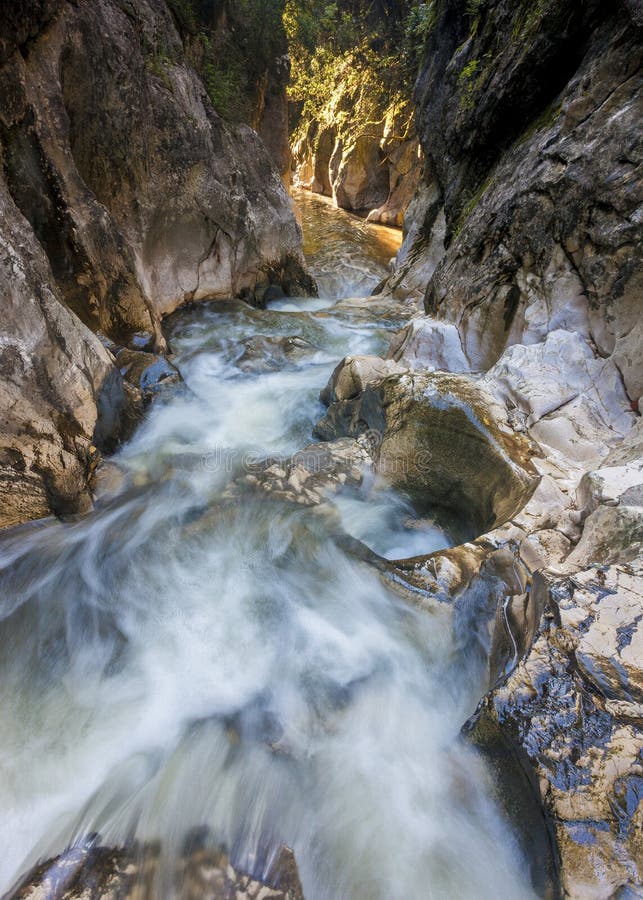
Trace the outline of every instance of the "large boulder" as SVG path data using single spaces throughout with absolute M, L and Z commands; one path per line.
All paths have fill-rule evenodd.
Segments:
M 454 519 L 475 536 L 501 524 L 522 508 L 536 487 L 538 478 L 530 460 L 532 449 L 525 439 L 499 427 L 492 397 L 464 375 L 399 373 L 373 381 L 365 379 L 363 389 L 354 396 L 333 400 L 343 383 L 354 384 L 355 361 L 350 359 L 343 364 L 348 371 L 345 380 L 341 370 L 333 375 L 334 386 L 326 392 L 325 399 L 332 401 L 326 416 L 316 425 L 316 435 L 326 440 L 341 436 L 369 435 L 376 442 L 376 469 L 393 485 L 404 492 L 419 506 L 443 513 L 449 519 Z

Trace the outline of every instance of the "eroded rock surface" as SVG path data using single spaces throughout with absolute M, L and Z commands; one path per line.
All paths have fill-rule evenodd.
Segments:
M 0 328 L 0 350 L 3 375 L 2 476 L 4 502 L 0 522 L 5 526 L 49 513 L 87 510 L 91 500 L 89 480 L 100 447 L 107 447 L 117 434 L 119 414 L 126 406 L 136 419 L 143 398 L 164 375 L 174 377 L 166 362 L 157 358 L 153 372 L 145 356 L 121 358 L 118 365 L 87 328 L 124 347 L 137 335 L 146 335 L 144 350 L 164 349 L 159 318 L 188 300 L 238 296 L 260 302 L 270 285 L 282 294 L 314 291 L 301 254 L 301 234 L 279 175 L 259 137 L 247 126 L 226 124 L 215 112 L 203 84 L 187 62 L 174 18 L 164 0 L 23 3 L 13 0 L 2 9 L 6 24 L 0 45 L 0 200 L 3 210 L 0 238 L 4 248 L 2 282 L 9 305 Z M 127 373 L 140 369 L 124 401 L 119 367 Z
M 519 755 L 523 777 L 537 794 L 554 831 L 561 864 L 561 879 L 565 896 L 603 898 L 637 896 L 641 882 L 640 861 L 643 856 L 640 786 L 643 775 L 641 714 L 642 697 L 641 572 L 622 565 L 590 568 L 566 578 L 539 575 L 533 590 L 541 594 L 543 611 L 530 647 L 511 674 L 487 696 L 468 728 L 472 741 L 489 751 L 496 765 L 498 779 L 503 786 L 505 761 Z
M 45 255 L 30 226 L 16 206 L 0 178 L 0 281 L 4 285 L 2 330 L 0 342 L 0 528 L 56 512 L 62 514 L 84 511 L 91 506 L 89 480 L 99 457 L 98 447 L 105 448 L 116 437 L 125 400 L 122 381 L 111 356 L 94 334 L 63 304 Z
M 418 504 L 447 511 L 475 535 L 502 523 L 521 509 L 536 486 L 538 480 L 530 462 L 531 450 L 529 442 L 499 427 L 492 398 L 469 379 L 457 375 L 405 373 L 386 375 L 386 371 L 399 367 L 390 361 L 380 361 L 380 368 L 369 357 L 345 360 L 335 371 L 322 397 L 330 404 L 328 413 L 316 426 L 316 434 L 323 439 L 365 434 L 375 440 L 377 467 L 389 482 L 406 493 Z

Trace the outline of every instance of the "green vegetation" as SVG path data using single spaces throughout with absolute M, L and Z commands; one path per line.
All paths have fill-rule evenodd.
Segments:
M 188 59 L 201 75 L 214 106 L 223 117 L 229 120 L 254 123 L 258 99 L 267 70 L 273 65 L 276 57 L 287 54 L 286 39 L 282 20 L 285 0 L 189 0 L 167 0 L 182 38 Z
M 407 130 L 410 124 L 412 87 L 423 55 L 424 46 L 434 24 L 436 0 L 426 3 L 396 2 L 392 0 L 346 0 L 330 3 L 324 0 L 286 0 L 283 19 L 288 41 L 292 70 L 289 95 L 295 111 L 292 122 L 295 140 L 304 134 L 312 121 L 333 127 L 348 141 L 370 132 Z

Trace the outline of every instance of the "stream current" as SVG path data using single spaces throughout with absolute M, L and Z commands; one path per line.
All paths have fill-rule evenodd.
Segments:
M 113 478 L 91 514 L 63 523 L 51 519 L 2 534 L 0 546 L 0 893 L 38 861 L 98 834 L 106 846 L 159 840 L 162 852 L 155 894 L 163 898 L 177 895 L 171 875 L 189 829 L 206 826 L 240 869 L 260 875 L 283 843 L 294 849 L 306 900 L 475 900 L 532 897 L 518 849 L 494 802 L 485 766 L 457 737 L 484 690 L 484 654 L 473 636 L 454 632 L 451 618 L 419 611 L 389 592 L 374 570 L 347 554 L 323 518 L 284 502 L 249 496 L 234 505 L 219 499 L 247 459 L 291 454 L 312 441 L 312 428 L 323 412 L 318 393 L 343 355 L 384 352 L 398 318 L 370 316 L 364 303 L 354 306 L 337 300 L 368 295 L 383 276 L 400 239 L 395 233 L 366 224 L 308 195 L 299 201 L 308 261 L 320 287 L 320 299 L 281 299 L 258 311 L 238 302 L 206 303 L 174 315 L 167 324 L 168 339 L 186 386 L 158 398 L 133 437 L 109 464 Z M 450 537 L 437 526 L 408 527 L 414 513 L 406 500 L 382 485 L 368 483 L 362 493 L 335 501 L 344 529 L 383 557 L 404 558 L 446 547 Z M 312 345 L 299 359 L 262 374 L 238 368 L 245 338 L 256 336 L 300 336 Z

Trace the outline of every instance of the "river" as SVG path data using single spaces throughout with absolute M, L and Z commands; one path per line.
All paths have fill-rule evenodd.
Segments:
M 0 890 L 8 888 L 29 866 L 97 833 L 107 846 L 159 840 L 162 854 L 155 891 L 158 897 L 174 896 L 172 873 L 188 830 L 206 825 L 241 869 L 259 874 L 282 843 L 294 848 L 306 900 L 489 900 L 532 897 L 511 833 L 494 804 L 484 765 L 459 739 L 459 731 L 485 689 L 484 654 L 465 652 L 466 636 L 454 633 L 450 618 L 428 615 L 391 593 L 371 567 L 347 554 L 323 518 L 286 502 L 248 496 L 243 503 L 224 502 L 226 489 L 250 458 L 290 454 L 312 441 L 312 428 L 323 412 L 318 393 L 344 354 L 383 353 L 401 317 L 368 315 L 368 306 L 335 301 L 368 294 L 385 274 L 399 236 L 353 218 L 310 196 L 299 197 L 308 261 L 319 282 L 321 298 L 277 300 L 261 311 L 238 302 L 205 304 L 173 315 L 166 333 L 186 386 L 161 396 L 131 439 L 112 460 L 94 512 L 64 524 L 51 519 L 5 533 L 0 540 Z M 428 521 L 416 528 L 408 502 L 379 483 L 335 501 L 344 529 L 384 557 L 401 558 L 449 546 L 449 535 Z M 307 342 L 300 357 L 261 373 L 239 367 L 247 337 L 292 335 Z

